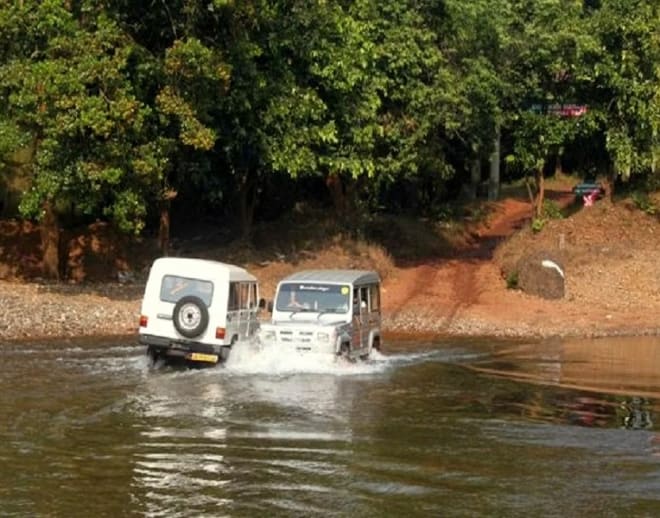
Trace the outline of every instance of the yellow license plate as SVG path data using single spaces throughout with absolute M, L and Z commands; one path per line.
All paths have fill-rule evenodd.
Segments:
M 197 353 L 191 353 L 189 357 L 190 360 L 195 361 L 215 363 L 219 362 L 218 361 L 218 355 L 211 354 Z

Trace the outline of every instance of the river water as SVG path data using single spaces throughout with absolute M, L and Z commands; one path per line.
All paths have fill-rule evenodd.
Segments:
M 487 340 L 390 343 L 385 353 L 365 363 L 334 364 L 247 350 L 233 355 L 227 367 L 193 370 L 149 366 L 142 348 L 129 338 L 4 344 L 0 376 L 0 516 L 192 516 L 660 516 L 660 338 L 642 338 L 516 343 Z

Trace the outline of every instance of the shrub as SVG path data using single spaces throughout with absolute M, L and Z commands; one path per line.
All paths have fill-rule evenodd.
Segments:
M 543 203 L 543 217 L 550 219 L 563 219 L 564 216 L 559 207 L 557 203 L 549 199 L 545 199 Z
M 631 194 L 631 198 L 636 207 L 641 210 L 647 214 L 652 216 L 657 213 L 657 208 L 647 193 L 636 191 Z
M 518 289 L 519 285 L 519 276 L 517 271 L 512 271 L 507 274 L 506 279 L 506 283 L 507 289 Z
M 543 218 L 536 217 L 532 219 L 531 227 L 533 232 L 536 233 L 540 232 L 546 224 L 546 220 Z

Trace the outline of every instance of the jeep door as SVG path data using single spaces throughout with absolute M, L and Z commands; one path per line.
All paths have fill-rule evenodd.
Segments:
M 368 286 L 369 294 L 369 309 L 366 328 L 367 336 L 368 340 L 370 335 L 372 336 L 376 336 L 380 337 L 381 320 L 380 293 L 380 288 L 379 284 L 372 284 Z
M 351 346 L 353 350 L 362 349 L 368 347 L 369 329 L 367 324 L 368 320 L 368 288 L 365 286 L 355 286 L 353 293 L 353 312 L 351 336 Z
M 360 347 L 363 349 L 368 349 L 369 345 L 370 325 L 370 316 L 369 291 L 369 286 L 362 286 L 359 288 L 360 306 Z
M 241 288 L 240 290 L 241 283 L 237 282 L 230 282 L 229 287 L 229 293 L 227 309 L 225 343 L 230 344 L 234 338 L 240 336 L 241 315 Z
M 259 307 L 257 283 L 249 283 L 249 290 L 248 307 L 246 321 L 246 336 L 249 337 L 255 333 L 258 327 L 258 315 Z

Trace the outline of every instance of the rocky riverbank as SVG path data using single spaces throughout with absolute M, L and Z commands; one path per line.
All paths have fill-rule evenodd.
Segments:
M 196 239 L 179 245 L 174 252 L 184 256 L 205 257 L 242 265 L 259 278 L 262 296 L 271 299 L 278 280 L 296 270 L 322 268 L 376 269 L 382 277 L 383 329 L 389 336 L 490 336 L 516 338 L 583 337 L 660 334 L 660 229 L 658 217 L 641 211 L 626 201 L 615 204 L 604 201 L 563 218 L 546 222 L 542 232 L 533 232 L 528 224 L 532 208 L 525 199 L 507 198 L 492 205 L 487 221 L 466 226 L 455 243 L 432 227 L 392 220 L 398 241 L 387 244 L 351 241 L 341 234 L 312 248 L 291 247 L 284 253 L 269 252 L 264 232 L 254 239 L 261 245 L 256 249 L 212 247 L 212 239 Z M 114 241 L 95 226 L 78 240 L 82 243 L 106 243 L 103 247 L 84 246 L 77 258 L 81 275 L 69 277 L 78 283 L 39 283 L 38 268 L 17 270 L 16 265 L 32 263 L 26 259 L 37 257 L 38 245 L 33 228 L 15 224 L 0 226 L 0 317 L 0 341 L 57 337 L 136 335 L 145 276 L 154 252 L 149 246 L 117 252 Z M 506 286 L 520 257 L 538 249 L 560 254 L 566 273 L 566 296 L 559 300 L 546 300 Z M 554 197 L 562 207 L 574 198 L 569 191 L 555 191 Z M 112 282 L 121 271 L 131 273 L 126 283 Z M 426 239 L 429 246 L 425 253 L 414 247 Z M 399 248 L 416 254 L 397 254 Z
M 4 310 L 0 313 L 0 336 L 2 341 L 24 339 L 108 335 L 124 335 L 136 333 L 143 287 L 136 285 L 104 284 L 90 286 L 0 282 L 0 304 Z
M 0 342 L 7 342 L 17 340 L 90 336 L 136 336 L 143 288 L 141 284 L 115 284 L 77 285 L 2 282 L 0 284 L 0 300 L 3 310 L 0 314 Z M 393 337 L 487 336 L 536 339 L 558 336 L 578 336 L 587 337 L 625 335 L 660 334 L 660 325 L 656 322 L 610 322 L 608 318 L 599 323 L 578 318 L 567 320 L 543 318 L 532 308 L 527 316 L 517 313 L 514 321 L 497 318 L 498 312 L 488 315 L 488 308 L 483 306 L 477 311 L 453 316 L 420 307 L 384 313 L 383 331 Z

